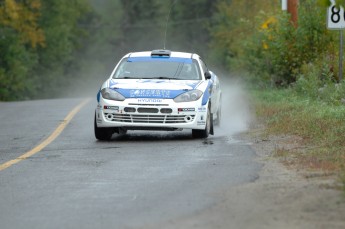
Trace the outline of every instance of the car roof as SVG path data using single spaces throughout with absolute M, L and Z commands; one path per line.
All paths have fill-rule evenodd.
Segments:
M 135 52 L 129 53 L 124 57 L 150 57 L 154 55 L 158 55 L 161 56 L 161 55 L 169 57 L 180 58 L 185 58 L 198 59 L 199 57 L 200 56 L 194 53 L 180 52 L 176 51 L 164 50 L 152 50 L 154 51 L 149 51 Z

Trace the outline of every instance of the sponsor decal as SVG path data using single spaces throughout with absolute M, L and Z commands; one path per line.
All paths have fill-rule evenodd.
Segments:
M 167 80 L 145 79 L 137 79 L 135 80 L 131 79 L 125 80 L 121 79 L 121 81 L 117 82 L 114 80 L 109 81 L 110 83 L 110 88 L 115 90 L 121 94 L 126 98 L 153 98 L 168 99 L 172 99 L 185 92 L 189 90 L 195 89 L 203 81 L 185 81 Z
M 205 107 L 202 107 L 198 108 L 198 111 L 201 112 L 206 112 L 207 110 L 207 108 Z
M 105 109 L 114 110 L 118 111 L 119 109 L 119 107 L 117 106 L 109 106 L 105 105 L 104 108 Z
M 161 99 L 148 99 L 142 98 L 144 99 L 138 99 L 138 103 L 161 103 L 164 101 Z
M 178 112 L 194 112 L 195 110 L 195 108 L 178 108 Z
M 141 97 L 146 98 L 169 98 L 172 96 L 170 95 L 171 91 L 170 90 L 152 89 L 139 89 L 135 90 L 130 90 L 130 97 L 135 98 Z
M 129 57 L 127 60 L 127 62 L 173 62 L 188 63 L 192 63 L 192 59 L 190 58 L 171 57 L 167 57 L 155 56 L 153 57 Z

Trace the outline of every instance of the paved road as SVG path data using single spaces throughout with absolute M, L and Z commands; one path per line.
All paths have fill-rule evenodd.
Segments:
M 179 218 L 193 215 L 222 201 L 219 194 L 232 187 L 255 180 L 261 165 L 255 162 L 255 154 L 247 144 L 233 140 L 231 135 L 218 128 L 215 135 L 205 140 L 192 139 L 190 131 L 174 132 L 130 132 L 126 135 L 116 136 L 109 142 L 96 141 L 93 134 L 93 115 L 95 102 L 91 100 L 87 105 L 82 108 L 55 140 L 39 152 L 7 168 L 0 171 L 0 229 L 81 228 L 140 228 L 151 225 L 163 225 Z M 53 132 L 71 110 L 81 103 L 82 99 L 58 99 L 8 103 L 0 103 L 0 165 L 19 157 L 37 146 Z

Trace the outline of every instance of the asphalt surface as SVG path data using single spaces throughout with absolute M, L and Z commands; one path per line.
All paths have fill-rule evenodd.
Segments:
M 182 217 L 192 216 L 223 201 L 219 194 L 238 185 L 253 182 L 257 177 L 261 167 L 255 160 L 255 154 L 248 144 L 235 140 L 225 129 L 215 128 L 216 135 L 205 139 L 191 139 L 191 131 L 173 132 L 158 132 L 130 131 L 123 136 L 114 135 L 112 141 L 102 142 L 95 140 L 93 132 L 93 124 L 95 101 L 91 101 L 81 109 L 57 138 L 39 152 L 7 168 L 0 171 L 0 229 L 57 228 L 143 228 L 150 225 L 163 225 Z M 0 165 L 19 157 L 38 145 L 53 133 L 57 126 L 61 124 L 68 113 L 84 99 L 57 99 L 7 103 L 0 103 Z

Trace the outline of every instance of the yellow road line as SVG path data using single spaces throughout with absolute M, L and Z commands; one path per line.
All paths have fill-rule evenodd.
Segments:
M 0 171 L 1 171 L 11 166 L 28 158 L 39 152 L 55 140 L 62 132 L 73 118 L 81 109 L 84 106 L 91 100 L 87 99 L 83 101 L 68 114 L 59 126 L 55 129 L 53 133 L 41 143 L 29 151 L 17 158 L 9 161 L 2 164 L 0 164 Z

